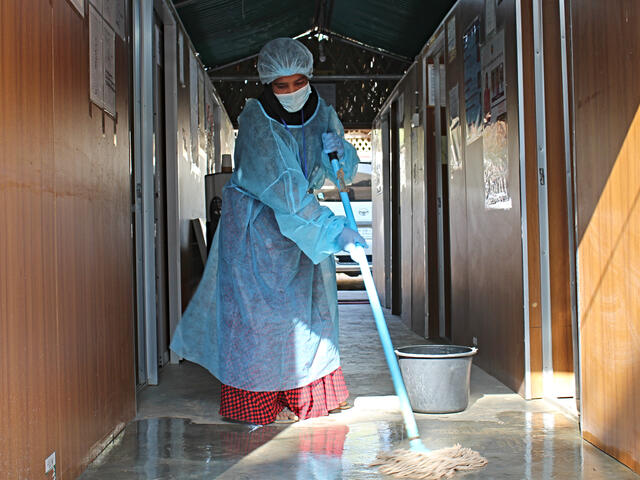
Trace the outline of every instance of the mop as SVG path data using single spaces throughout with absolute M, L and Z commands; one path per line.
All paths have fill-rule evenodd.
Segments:
M 394 351 L 389 333 L 363 246 L 350 244 L 345 248 L 359 265 L 373 313 L 376 325 L 390 372 L 396 394 L 399 398 L 401 410 L 410 445 L 410 449 L 398 449 L 390 452 L 380 453 L 372 466 L 378 466 L 381 473 L 398 477 L 431 480 L 450 478 L 457 472 L 468 472 L 486 466 L 487 460 L 478 453 L 468 448 L 464 448 L 457 444 L 452 447 L 432 451 L 425 447 L 421 440 L 417 425 Z M 339 164 L 337 154 L 333 151 L 329 156 L 338 184 L 338 188 L 347 219 L 347 226 L 357 232 L 357 227 L 348 196 L 343 171 Z

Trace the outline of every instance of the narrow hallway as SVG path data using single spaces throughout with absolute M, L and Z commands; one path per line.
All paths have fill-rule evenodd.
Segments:
M 93 463 L 80 478 L 84 480 L 181 479 L 360 479 L 387 478 L 369 466 L 378 452 L 405 445 L 403 425 L 369 307 L 365 304 L 340 305 L 342 361 L 354 408 L 328 417 L 312 419 L 290 425 L 269 425 L 262 427 L 224 422 L 219 416 L 219 382 L 196 364 L 169 365 L 162 370 L 159 387 L 148 387 L 139 394 L 138 416 Z M 425 445 L 435 449 L 459 443 L 482 453 L 490 461 L 485 469 L 464 478 L 492 479 L 538 478 L 587 479 L 636 479 L 640 477 L 596 448 L 581 440 L 576 422 L 544 400 L 526 401 L 476 366 L 472 368 L 470 406 L 465 412 L 445 415 L 416 415 Z M 422 338 L 408 330 L 397 316 L 386 315 L 395 346 L 425 343 Z M 340 292 L 353 298 L 355 292 Z

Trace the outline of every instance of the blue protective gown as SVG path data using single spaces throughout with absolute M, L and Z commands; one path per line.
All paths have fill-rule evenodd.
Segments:
M 334 179 L 328 156 L 322 152 L 322 132 L 332 131 L 343 136 L 343 128 L 334 110 L 320 98 L 314 114 L 300 126 L 284 125 L 268 116 L 259 101 L 250 98 L 239 118 L 239 131 L 235 148 L 236 169 L 223 194 L 222 213 L 202 279 L 174 334 L 170 348 L 180 356 L 204 366 L 224 384 L 250 391 L 281 391 L 303 386 L 330 373 L 340 366 L 338 342 L 338 313 L 334 253 L 341 249 L 335 241 L 345 225 L 345 219 L 320 205 L 310 190 L 321 186 L 327 176 Z M 353 177 L 358 161 L 355 148 L 343 139 L 345 152 L 341 160 L 347 181 Z M 304 163 L 303 146 L 306 150 L 306 177 Z

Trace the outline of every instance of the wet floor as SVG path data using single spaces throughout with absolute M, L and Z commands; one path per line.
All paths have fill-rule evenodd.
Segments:
M 217 414 L 219 385 L 206 371 L 193 364 L 172 365 L 163 370 L 159 386 L 145 389 L 139 396 L 139 415 L 83 475 L 82 480 L 115 479 L 286 479 L 317 480 L 387 478 L 369 466 L 378 452 L 406 445 L 402 423 L 368 306 L 348 304 L 340 307 L 342 361 L 354 408 L 338 414 L 288 425 L 258 427 L 224 422 Z M 465 479 L 640 479 L 626 467 L 581 439 L 575 419 L 542 400 L 527 402 L 477 367 L 472 372 L 470 407 L 465 412 L 446 415 L 416 415 L 425 445 L 435 450 L 458 443 L 483 453 L 489 464 L 477 473 L 464 475 Z M 390 331 L 396 346 L 424 342 L 405 328 L 397 318 L 389 316 Z

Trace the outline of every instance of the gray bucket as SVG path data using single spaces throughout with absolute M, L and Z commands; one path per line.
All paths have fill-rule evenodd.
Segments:
M 451 345 L 413 345 L 399 348 L 395 350 L 413 411 L 420 413 L 450 413 L 463 411 L 468 407 L 470 384 L 470 374 L 472 358 L 477 352 L 477 348 L 471 347 Z

